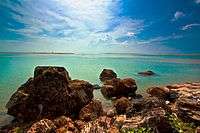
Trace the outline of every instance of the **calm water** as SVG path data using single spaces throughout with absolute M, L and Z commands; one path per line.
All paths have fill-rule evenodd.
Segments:
M 111 54 L 89 55 L 61 55 L 21 54 L 0 54 L 0 125 L 6 121 L 4 120 L 8 118 L 5 115 L 6 110 L 5 105 L 12 93 L 23 83 L 30 77 L 33 76 L 33 71 L 36 66 L 41 65 L 51 65 L 64 66 L 69 72 L 73 80 L 74 79 L 82 79 L 87 80 L 95 84 L 100 84 L 98 77 L 103 68 L 110 68 L 116 71 L 119 77 L 123 78 L 126 77 L 130 77 L 134 78 L 137 82 L 139 88 L 137 92 L 142 92 L 147 88 L 154 85 L 164 85 L 174 83 L 179 83 L 189 81 L 200 81 L 200 56 L 142 56 L 127 54 L 128 55 Z M 157 73 L 157 76 L 147 77 L 142 77 L 137 75 L 137 72 L 144 71 L 147 70 L 152 70 Z M 95 97 L 102 100 L 105 104 L 109 101 L 105 101 L 99 91 L 95 91 Z

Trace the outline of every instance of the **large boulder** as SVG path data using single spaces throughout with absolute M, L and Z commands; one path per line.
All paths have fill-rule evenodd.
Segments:
M 81 108 L 90 102 L 93 97 L 93 86 L 89 82 L 81 80 L 71 80 L 67 71 L 62 67 L 36 67 L 34 74 L 34 78 L 29 79 L 26 83 L 19 88 L 12 96 L 6 106 L 8 110 L 8 114 L 15 117 L 19 120 L 33 120 L 38 118 L 49 117 L 55 117 L 60 116 L 64 114 L 71 116 L 78 115 Z
M 117 78 L 117 75 L 113 70 L 109 69 L 103 69 L 103 70 L 100 75 L 99 79 L 103 82 L 106 80 L 111 80 L 109 79 Z
M 123 79 L 113 78 L 115 79 L 107 80 L 106 80 L 101 88 L 101 91 L 104 96 L 108 98 L 114 97 L 127 96 L 131 96 L 135 95 L 136 89 L 137 91 L 137 86 L 135 80 L 131 78 L 127 78 Z
M 89 121 L 94 120 L 100 116 L 103 115 L 103 108 L 101 102 L 97 100 L 92 100 L 91 102 L 84 107 L 83 107 L 79 113 L 79 119 L 85 121 Z

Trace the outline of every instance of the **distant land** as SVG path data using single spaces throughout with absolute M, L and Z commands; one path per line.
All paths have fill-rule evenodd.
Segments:
M 118 55 L 131 55 L 146 56 L 200 56 L 200 53 L 191 53 L 175 54 L 170 53 L 160 54 L 152 54 L 136 53 L 81 53 L 65 52 L 0 52 L 0 54 L 73 54 L 88 55 L 95 55 L 102 54 L 109 55 L 113 54 Z

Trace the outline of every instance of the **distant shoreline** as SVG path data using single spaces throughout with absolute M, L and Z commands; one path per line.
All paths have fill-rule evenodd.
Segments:
M 0 52 L 0 54 L 76 54 L 74 53 L 68 53 L 54 52 Z
M 182 53 L 184 54 L 151 54 L 135 53 L 74 53 L 70 52 L 72 53 L 68 52 L 70 53 L 60 52 L 0 52 L 0 54 L 73 54 L 88 55 L 97 55 L 101 54 L 100 55 L 102 54 L 109 55 L 113 54 L 118 55 L 129 55 L 144 56 L 200 56 L 200 53 L 196 53 L 186 54 Z

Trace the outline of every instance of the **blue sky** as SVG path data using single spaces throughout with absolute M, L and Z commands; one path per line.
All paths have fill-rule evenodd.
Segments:
M 165 53 L 200 53 L 200 0 L 47 0 L 0 0 L 0 52 L 6 52 L 10 51 L 21 52 L 64 52 L 87 53 L 103 53 L 112 52 L 156 54 Z

